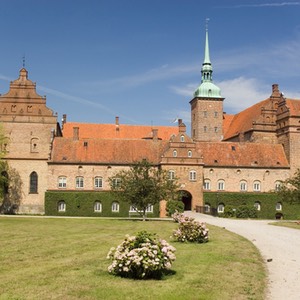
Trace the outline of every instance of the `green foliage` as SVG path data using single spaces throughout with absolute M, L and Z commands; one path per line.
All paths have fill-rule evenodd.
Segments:
M 168 202 L 167 200 L 166 208 L 167 214 L 168 216 L 172 216 L 176 211 L 181 213 L 182 212 L 184 211 L 184 203 L 182 201 L 176 200 L 169 200 Z
M 145 218 L 147 208 L 151 205 L 157 204 L 162 200 L 166 200 L 175 199 L 178 186 L 176 180 L 169 180 L 167 171 L 163 170 L 154 166 L 146 160 L 138 162 L 131 166 L 129 170 L 122 170 L 109 179 L 111 189 L 114 193 L 116 198 L 123 202 L 127 202 L 131 205 Z
M 236 217 L 239 218 L 257 218 L 257 210 L 254 206 L 244 205 L 240 205 L 242 206 L 238 206 L 236 210 Z
M 181 242 L 187 242 L 204 243 L 208 242 L 208 234 L 209 230 L 206 228 L 206 224 L 202 222 L 197 221 L 193 218 L 183 215 L 185 214 L 176 213 L 173 215 L 174 221 L 179 223 L 178 229 L 174 230 L 172 236 L 176 241 Z
M 291 203 L 285 202 L 282 206 L 282 211 L 276 211 L 276 203 L 282 201 L 278 193 L 241 193 L 219 192 L 204 192 L 204 200 L 205 204 L 209 204 L 213 208 L 217 208 L 218 204 L 223 203 L 225 207 L 230 206 L 236 209 L 242 205 L 246 205 L 250 207 L 254 207 L 254 204 L 258 202 L 260 203 L 260 210 L 255 212 L 257 213 L 257 218 L 264 219 L 275 219 L 277 213 L 282 214 L 284 219 L 296 220 L 300 218 L 300 205 L 295 203 Z
M 126 235 L 125 240 L 116 248 L 111 248 L 106 258 L 112 260 L 112 264 L 108 267 L 108 271 L 112 274 L 123 277 L 138 279 L 148 279 L 150 278 L 161 279 L 165 272 L 170 269 L 172 264 L 176 258 L 174 254 L 176 249 L 168 244 L 165 240 L 157 239 L 154 234 L 152 234 L 146 231 L 141 231 L 135 236 Z
M 48 215 L 71 216 L 80 216 L 103 217 L 129 217 L 129 209 L 130 205 L 126 202 L 119 201 L 119 205 L 120 207 L 119 212 L 112 212 L 112 203 L 116 201 L 115 195 L 113 193 L 105 191 L 89 192 L 80 191 L 72 192 L 74 191 L 67 192 L 57 191 L 45 192 L 45 214 Z M 147 213 L 147 217 L 159 217 L 159 204 L 153 206 L 153 213 Z M 66 212 L 58 212 L 58 205 L 59 201 L 64 201 L 66 205 Z M 94 212 L 94 205 L 96 201 L 100 201 L 102 205 L 102 212 Z
M 236 216 L 236 210 L 233 206 L 229 205 L 227 206 L 225 206 L 224 210 L 224 214 L 223 212 L 222 217 L 228 218 L 232 218 Z
M 278 190 L 278 194 L 283 202 L 293 204 L 300 204 L 300 169 L 299 169 L 295 172 L 294 176 L 286 180 L 282 185 L 279 191 Z

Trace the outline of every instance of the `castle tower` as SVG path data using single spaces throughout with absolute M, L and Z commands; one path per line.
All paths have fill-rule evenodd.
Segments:
M 190 101 L 191 107 L 191 134 L 193 139 L 197 141 L 221 141 L 223 138 L 223 102 L 224 98 L 222 98 L 220 88 L 213 84 L 212 77 L 213 69 L 210 59 L 208 33 L 208 29 L 206 26 L 205 52 L 201 72 L 202 76 L 201 83 L 194 93 L 194 98 Z

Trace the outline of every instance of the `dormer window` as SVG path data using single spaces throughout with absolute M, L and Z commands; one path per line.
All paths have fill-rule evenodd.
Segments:
M 177 157 L 177 150 L 173 150 L 173 157 Z
M 185 140 L 185 139 L 184 135 L 181 135 L 180 140 L 182 142 L 186 141 Z
M 192 151 L 190 149 L 188 152 L 188 157 L 192 157 Z

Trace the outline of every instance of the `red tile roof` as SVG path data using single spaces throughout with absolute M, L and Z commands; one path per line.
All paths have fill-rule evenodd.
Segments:
M 286 104 L 289 109 L 290 113 L 290 116 L 300 116 L 300 100 L 290 99 L 284 99 L 286 100 Z
M 202 155 L 205 166 L 216 166 L 239 167 L 258 167 L 271 168 L 275 167 L 280 168 L 285 168 L 289 166 L 282 145 L 278 144 L 245 143 L 221 142 L 197 142 L 197 150 L 201 156 Z
M 145 159 L 153 163 L 158 163 L 165 148 L 169 143 L 166 141 L 158 141 L 138 139 L 134 140 L 122 139 L 105 139 L 73 140 L 73 138 L 56 137 L 54 140 L 51 162 L 60 163 L 76 163 L 78 164 L 83 163 L 128 164 Z
M 73 127 L 79 127 L 79 138 L 91 139 L 95 138 L 110 139 L 116 138 L 125 139 L 134 139 L 151 138 L 153 135 L 153 129 L 158 129 L 158 138 L 164 140 L 169 140 L 172 135 L 177 135 L 179 131 L 178 126 L 148 126 L 116 124 L 99 124 L 67 122 L 63 126 L 63 136 L 67 138 L 73 137 Z

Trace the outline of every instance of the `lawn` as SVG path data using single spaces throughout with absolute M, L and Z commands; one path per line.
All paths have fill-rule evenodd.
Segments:
M 300 221 L 282 221 L 278 222 L 273 222 L 269 224 L 272 225 L 286 227 L 297 229 L 300 229 Z
M 0 299 L 122 299 L 162 299 L 166 300 L 171 299 L 264 299 L 264 292 L 266 284 L 266 275 L 263 260 L 254 245 L 245 239 L 221 228 L 210 226 L 210 241 L 205 244 L 184 244 L 172 241 L 169 237 L 178 224 L 170 221 L 146 221 L 96 219 L 18 217 L 2 217 L 0 219 Z M 133 235 L 142 229 L 157 233 L 159 237 L 164 238 L 176 248 L 176 260 L 172 267 L 174 274 L 166 276 L 161 280 L 133 280 L 116 277 L 107 273 L 107 268 L 110 263 L 105 257 L 112 246 L 116 246 L 123 241 L 125 234 Z

